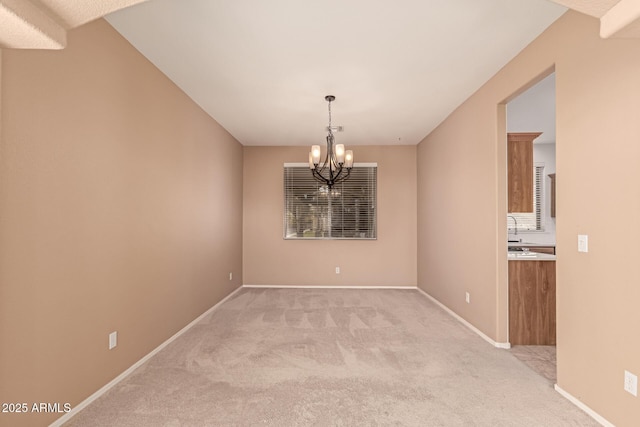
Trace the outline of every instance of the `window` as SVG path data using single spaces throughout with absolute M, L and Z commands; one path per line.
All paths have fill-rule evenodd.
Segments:
M 333 186 L 332 190 L 314 179 L 307 164 L 284 164 L 284 239 L 376 239 L 377 235 L 376 197 L 377 193 L 377 164 L 355 164 L 348 179 Z
M 534 168 L 534 189 L 533 202 L 534 204 L 532 213 L 509 213 L 507 218 L 508 230 L 509 233 L 515 233 L 515 221 L 517 221 L 517 231 L 543 231 L 544 229 L 543 203 L 544 177 L 544 165 L 536 165 Z

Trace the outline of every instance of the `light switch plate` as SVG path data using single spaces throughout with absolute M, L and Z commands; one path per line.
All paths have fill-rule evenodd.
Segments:
M 578 252 L 588 252 L 588 236 L 586 235 L 578 235 Z
M 624 387 L 625 391 L 626 391 L 633 395 L 637 397 L 637 393 L 638 381 L 637 376 L 628 371 L 625 370 Z
M 109 351 L 117 346 L 117 331 L 116 331 L 109 334 Z

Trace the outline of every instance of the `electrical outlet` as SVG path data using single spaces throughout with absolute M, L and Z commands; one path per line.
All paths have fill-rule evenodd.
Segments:
M 231 271 L 229 274 L 229 280 L 231 281 L 233 278 L 233 274 Z
M 465 296 L 466 303 L 470 303 L 470 294 L 471 293 L 467 292 L 466 291 Z
M 588 252 L 588 236 L 586 235 L 578 235 L 578 252 Z
M 335 269 L 335 273 L 338 274 L 340 274 L 340 267 L 336 267 Z
M 117 331 L 115 331 L 109 334 L 109 351 L 117 346 Z
M 628 371 L 625 370 L 624 385 L 624 390 L 637 397 L 637 387 L 638 383 L 637 376 Z

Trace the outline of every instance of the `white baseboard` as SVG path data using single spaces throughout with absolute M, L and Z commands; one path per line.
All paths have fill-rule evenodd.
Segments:
M 172 336 L 157 347 L 134 364 L 111 381 L 74 407 L 67 413 L 48 426 L 51 427 L 57 427 L 61 426 L 75 415 L 132 373 L 139 367 L 164 348 L 183 334 L 201 320 L 212 312 L 218 307 L 233 296 L 243 288 L 240 286 L 227 296 Z
M 244 284 L 243 287 L 248 288 L 262 288 L 285 289 L 374 289 L 397 290 L 403 290 L 401 289 L 410 290 L 415 290 L 418 288 L 415 286 L 359 286 L 327 285 L 260 285 Z
M 452 316 L 476 333 L 485 340 L 497 348 L 510 349 L 510 343 L 502 343 L 496 342 L 468 322 L 436 299 L 418 287 L 417 290 Z M 555 390 L 572 403 L 585 412 L 603 426 L 608 427 L 615 427 L 615 426 L 589 407 L 556 384 L 554 386 Z
M 603 426 L 608 427 L 615 427 L 615 426 L 599 414 L 593 410 L 581 401 L 566 391 L 556 384 L 555 383 L 554 387 L 556 391 L 572 403 L 585 412 L 595 420 Z
M 496 348 L 507 349 L 511 349 L 510 343 L 507 342 L 505 343 L 496 342 L 466 320 L 450 309 L 432 296 L 427 293 L 420 288 L 416 288 L 417 290 L 437 305 L 470 329 L 477 334 L 486 341 Z

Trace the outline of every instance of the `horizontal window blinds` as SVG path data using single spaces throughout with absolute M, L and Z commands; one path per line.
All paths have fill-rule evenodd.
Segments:
M 515 232 L 515 223 L 513 220 L 514 217 L 517 222 L 517 227 L 518 231 L 540 231 L 544 230 L 544 173 L 544 166 L 534 166 L 534 177 L 533 200 L 534 204 L 532 213 L 509 213 L 507 222 L 509 232 Z
M 377 235 L 376 213 L 377 207 L 377 166 L 373 165 L 360 166 L 355 164 L 348 179 L 333 186 L 331 190 L 325 185 L 315 180 L 308 166 L 296 166 L 284 165 L 284 239 L 375 239 Z

